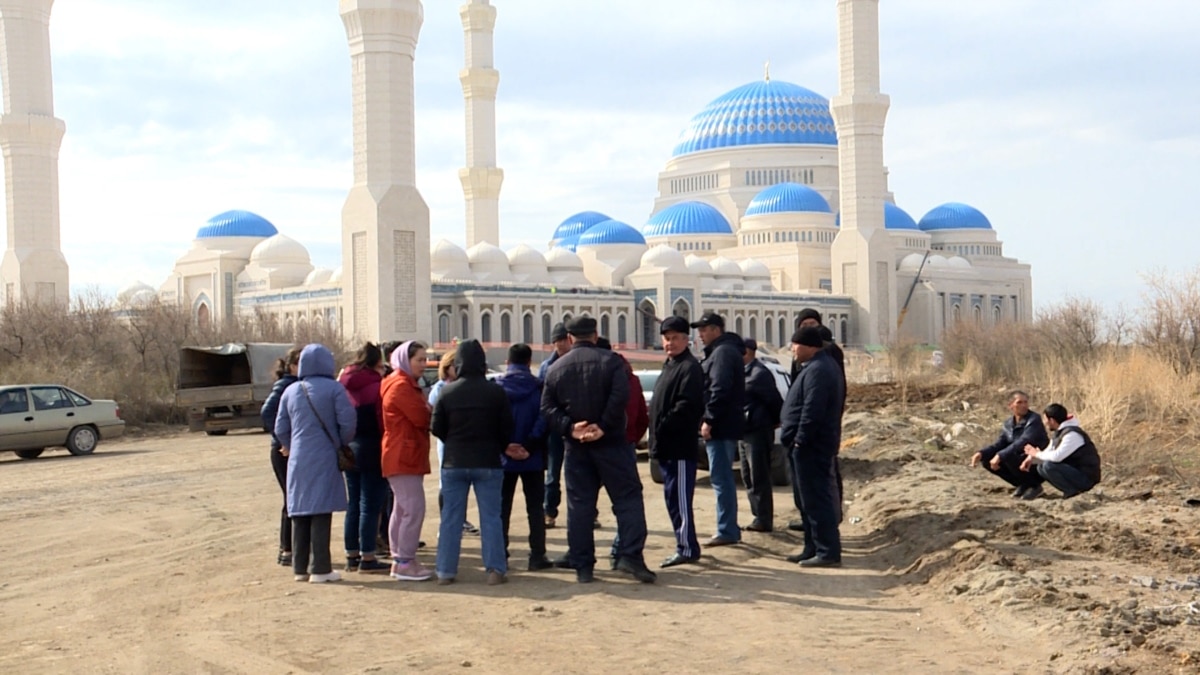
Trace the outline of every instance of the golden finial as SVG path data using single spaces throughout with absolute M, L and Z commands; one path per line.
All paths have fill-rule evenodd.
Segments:
M 765 81 L 770 82 L 770 62 L 768 59 L 765 63 Z

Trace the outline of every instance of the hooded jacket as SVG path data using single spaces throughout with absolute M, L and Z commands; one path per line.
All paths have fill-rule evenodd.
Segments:
M 263 430 L 272 435 L 271 446 L 271 451 L 277 451 L 283 446 L 275 434 L 274 428 L 283 393 L 288 387 L 300 378 L 289 373 L 284 375 L 274 383 L 272 390 L 264 402 L 260 412 L 263 424 Z
M 590 342 L 581 341 L 574 344 L 569 352 L 560 358 L 547 374 L 543 391 L 541 409 L 551 433 L 564 437 L 566 448 L 599 448 L 626 447 L 626 418 L 625 411 L 629 395 L 629 382 L 622 361 L 617 355 Z M 597 424 L 604 433 L 599 440 L 582 443 L 572 437 L 573 425 L 581 421 Z
M 431 473 L 429 432 L 430 426 L 430 411 L 418 378 L 402 370 L 396 370 L 384 379 L 381 388 L 384 420 L 381 459 L 382 476 L 387 477 L 401 475 L 425 475 Z
M 505 471 L 516 472 L 543 471 L 545 467 L 545 448 L 546 426 L 540 412 L 542 382 L 533 374 L 528 366 L 510 364 L 505 375 L 498 381 L 507 396 L 511 409 L 514 424 L 510 442 L 523 445 L 531 456 L 524 460 L 518 460 L 502 455 L 501 461 Z
M 744 428 L 745 382 L 743 355 L 745 350 L 742 338 L 734 333 L 725 332 L 704 348 L 705 358 L 701 364 L 705 379 L 704 415 L 702 420 L 710 425 L 710 435 L 713 440 L 741 440 Z
M 704 410 L 704 374 L 700 364 L 689 350 L 685 350 L 679 355 L 667 359 L 656 382 L 650 406 L 650 456 L 657 460 L 669 461 L 682 460 L 696 461 L 698 454 L 698 438 Z
M 745 433 L 772 430 L 779 425 L 783 400 L 776 385 L 775 376 L 762 361 L 756 358 L 744 366 L 746 395 L 745 416 L 746 420 Z
M 382 398 L 381 391 L 382 375 L 374 369 L 356 365 L 351 365 L 344 369 L 338 380 L 346 389 L 357 414 L 357 438 L 376 440 L 382 437 L 383 421 Z
M 836 455 L 840 447 L 842 413 L 845 391 L 842 376 L 833 358 L 823 350 L 802 366 L 798 377 L 791 386 L 783 406 L 781 418 L 781 444 L 790 451 L 797 450 L 806 453 L 818 453 L 831 456 Z
M 347 505 L 344 481 L 337 465 L 337 449 L 354 439 L 356 428 L 356 413 L 345 390 L 334 378 L 334 358 L 328 349 L 318 344 L 310 344 L 303 349 L 299 361 L 299 382 L 287 388 L 282 395 L 274 427 L 274 433 L 284 447 L 288 448 L 287 509 L 290 516 L 303 516 L 344 511 Z
M 458 344 L 455 362 L 458 379 L 443 386 L 434 408 L 431 427 L 433 435 L 442 440 L 444 448 L 442 469 L 498 469 L 502 467 L 501 456 L 514 434 L 513 414 L 505 391 L 501 386 L 486 379 L 486 356 L 480 342 L 471 338 Z

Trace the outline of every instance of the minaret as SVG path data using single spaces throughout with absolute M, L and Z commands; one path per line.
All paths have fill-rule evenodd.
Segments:
M 6 182 L 7 212 L 7 245 L 0 267 L 5 302 L 69 302 L 69 275 L 67 263 L 61 251 L 58 182 L 58 153 L 65 130 L 64 121 L 54 118 L 49 27 L 52 0 L 0 0 L 0 80 L 3 84 L 3 112 L 0 118 L 0 149 L 3 153 Z
M 497 167 L 496 152 L 496 125 L 495 104 L 499 78 L 493 59 L 493 40 L 496 10 L 487 0 L 470 0 L 459 9 L 465 35 L 465 68 L 459 73 L 465 101 L 467 167 L 458 171 L 466 200 L 467 247 L 484 242 L 499 246 L 499 224 L 498 201 L 503 179 L 503 171 Z
M 883 132 L 890 101 L 880 90 L 880 76 L 878 0 L 838 0 L 839 92 L 830 102 L 838 138 L 840 211 L 841 226 L 831 249 L 833 289 L 835 293 L 850 296 L 855 303 L 848 341 L 858 344 L 886 344 L 894 332 L 895 294 L 895 254 L 884 227 L 884 205 L 887 195 L 886 175 L 883 160 Z
M 414 72 L 414 55 L 424 14 L 420 0 L 340 0 L 340 12 L 348 37 L 351 58 L 353 111 L 354 181 L 342 211 L 343 259 L 343 325 L 346 335 L 358 340 L 432 339 L 429 209 L 416 188 Z

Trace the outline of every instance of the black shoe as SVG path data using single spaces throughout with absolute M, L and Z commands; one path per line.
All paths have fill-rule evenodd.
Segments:
M 1030 501 L 1035 500 L 1043 495 L 1044 491 L 1041 485 L 1038 485 L 1027 488 L 1021 496 L 1021 499 Z
M 577 570 L 576 571 L 577 583 L 584 584 L 594 582 L 594 573 L 592 568 L 582 568 Z
M 749 531 L 764 533 L 771 533 L 773 528 L 769 525 L 766 525 L 756 519 L 743 529 Z
M 814 555 L 813 557 L 803 560 L 799 562 L 800 567 L 807 568 L 838 567 L 841 567 L 842 564 L 840 560 L 821 558 Z
M 1027 486 L 1017 486 L 1011 494 L 1012 498 L 1017 499 L 1021 498 L 1027 489 Z
M 646 567 L 644 562 L 626 557 L 623 557 L 618 560 L 616 569 L 625 572 L 629 574 L 642 583 L 653 583 L 657 580 L 657 575 Z
M 348 557 L 346 563 L 344 570 L 348 572 L 355 572 L 359 569 L 361 562 L 361 557 Z
M 803 532 L 805 528 L 803 519 L 793 519 L 788 522 L 787 527 L 788 530 Z
M 601 529 L 602 525 L 598 518 L 594 520 L 593 525 L 593 529 Z
M 661 568 L 668 568 L 680 565 L 698 563 L 700 559 L 699 557 L 686 557 L 678 553 L 677 553 L 665 559 L 660 565 Z
M 610 556 L 610 570 L 614 571 L 618 570 L 618 557 L 614 556 Z
M 548 569 L 554 567 L 554 563 L 548 559 L 544 555 L 537 557 L 530 557 L 528 564 L 527 571 L 536 571 Z
M 800 553 L 787 556 L 786 561 L 790 563 L 800 563 L 815 558 L 816 552 L 804 551 Z
M 555 568 L 564 569 L 570 569 L 573 567 L 570 562 L 567 556 L 564 555 L 560 557 L 555 559 L 551 563 Z
M 427 545 L 425 541 L 418 541 L 418 549 L 421 549 L 426 548 Z

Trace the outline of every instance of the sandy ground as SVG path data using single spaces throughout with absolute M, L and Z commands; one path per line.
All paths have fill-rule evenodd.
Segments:
M 580 586 L 569 571 L 524 572 L 523 520 L 514 517 L 513 573 L 507 586 L 485 586 L 477 537 L 465 537 L 459 584 L 399 583 L 380 575 L 349 574 L 338 584 L 300 584 L 274 562 L 279 492 L 269 468 L 265 435 L 237 433 L 224 438 L 177 434 L 104 443 L 93 457 L 76 458 L 55 450 L 32 462 L 0 455 L 0 559 L 8 564 L 0 585 L 0 672 L 192 673 L 463 672 L 589 673 L 594 672 L 953 672 L 1191 672 L 1200 651 L 1186 602 L 1200 596 L 1176 582 L 1200 573 L 1194 552 L 1183 540 L 1198 533 L 1196 510 L 1179 507 L 1173 518 L 1140 500 L 1140 520 L 1119 508 L 1117 499 L 1087 496 L 1079 512 L 1052 500 L 1016 505 L 993 482 L 956 464 L 882 457 L 887 425 L 875 424 L 858 457 L 849 453 L 845 568 L 805 572 L 781 559 L 799 545 L 792 533 L 746 534 L 744 545 L 705 551 L 702 566 L 666 570 L 655 585 L 642 585 L 617 572 L 598 571 L 596 584 Z M 674 549 L 665 507 L 642 462 L 649 530 L 646 557 L 652 567 Z M 1145 607 L 1178 604 L 1177 621 L 1138 641 L 1140 615 L 1132 597 Z M 424 561 L 431 566 L 436 542 L 436 480 L 428 479 Z M 713 496 L 705 478 L 696 493 L 701 540 L 713 533 Z M 775 489 L 780 522 L 792 513 L 790 488 Z M 605 503 L 597 541 L 606 546 L 615 525 Z M 1081 550 L 1064 554 L 1062 529 L 1076 528 Z M 548 532 L 551 557 L 565 551 L 565 529 Z M 1115 550 L 1137 544 L 1152 522 L 1162 538 L 1141 541 L 1141 553 Z M 1128 541 L 1102 519 L 1119 515 L 1127 520 Z M 334 563 L 340 562 L 341 521 L 334 518 Z M 1176 553 L 1154 547 L 1179 539 Z M 743 525 L 749 520 L 744 494 L 740 503 Z M 1121 622 L 1129 605 L 1132 630 Z M 1042 512 L 1061 525 L 1042 525 Z

